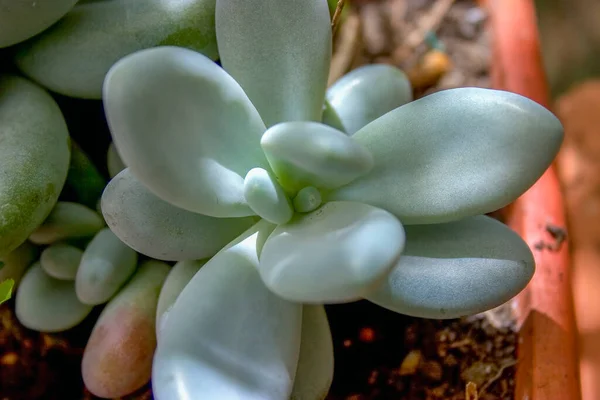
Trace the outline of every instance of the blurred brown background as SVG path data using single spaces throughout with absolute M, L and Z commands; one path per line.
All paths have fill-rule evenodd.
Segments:
M 545 64 L 554 98 L 568 90 L 573 85 L 591 77 L 600 77 L 600 0 L 535 0 L 538 12 L 538 20 Z

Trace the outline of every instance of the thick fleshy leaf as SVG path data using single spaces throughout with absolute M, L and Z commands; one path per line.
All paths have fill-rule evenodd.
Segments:
M 277 178 L 267 171 L 261 168 L 254 168 L 247 173 L 244 182 L 244 194 L 247 202 L 254 212 L 259 216 L 270 222 L 277 224 L 285 223 L 289 221 L 293 214 L 291 203 L 284 190 L 279 184 Z
M 469 216 L 487 213 L 507 205 L 530 187 L 548 167 L 557 153 L 563 138 L 563 129 L 558 119 L 544 107 L 524 97 L 508 92 L 475 88 L 462 88 L 438 92 L 403 106 L 379 118 L 356 133 L 353 138 L 370 150 L 376 163 L 370 174 L 336 190 L 327 197 L 331 200 L 346 200 L 364 202 L 384 209 L 398 216 L 404 224 L 423 224 L 447 222 Z
M 29 242 L 27 241 L 4 257 L 0 258 L 0 282 L 9 279 L 14 281 L 15 289 L 19 284 L 22 277 L 25 273 L 28 267 L 36 260 L 39 253 L 38 248 Z
M 343 126 L 346 133 L 352 135 L 366 125 L 386 113 L 411 101 L 412 97 L 412 90 L 410 82 L 404 72 L 394 66 L 381 64 L 372 64 L 363 66 L 352 71 L 345 75 L 328 88 L 326 95 L 329 104 L 335 111 Z
M 30 235 L 29 240 L 36 244 L 50 244 L 65 239 L 70 239 L 91 237 L 104 227 L 104 222 L 101 216 L 93 210 L 79 203 L 58 201 L 44 222 Z
M 119 398 L 129 394 L 141 387 L 149 381 L 151 374 L 153 353 L 156 346 L 156 338 L 154 329 L 156 310 L 160 289 L 171 267 L 162 262 L 151 260 L 143 263 L 125 287 L 107 304 L 97 321 L 86 345 L 82 361 L 82 377 L 87 389 L 95 395 L 104 398 Z
M 260 146 L 260 140 L 265 128 L 256 110 L 241 88 L 226 72 L 205 56 L 190 50 L 173 47 L 160 47 L 140 51 L 122 59 L 109 71 L 104 84 L 104 103 L 107 117 L 114 142 L 123 161 L 137 178 L 157 196 L 183 209 L 216 217 L 240 217 L 254 214 L 244 200 L 243 183 L 246 172 L 255 167 L 269 168 Z
M 43 270 L 49 275 L 57 279 L 68 280 L 75 280 L 77 272 L 83 253 L 83 251 L 76 247 L 65 243 L 57 243 L 47 247 L 41 254 L 40 263 Z
M 326 313 L 324 307 L 320 305 L 307 305 L 303 307 L 302 334 L 299 360 L 292 393 L 289 400 L 325 400 L 333 380 L 334 368 L 334 358 L 332 338 Z
M 96 0 L 92 1 L 81 1 L 62 19 L 42 34 L 17 47 L 16 63 L 23 72 L 49 89 L 68 96 L 101 100 L 103 80 L 110 67 L 121 58 L 138 50 L 157 46 L 170 45 L 188 48 L 198 51 L 213 59 L 217 58 L 216 38 L 214 20 L 215 0 L 195 0 L 175 1 L 153 0 Z M 57 1 L 42 1 L 52 4 Z M 16 0 L 3 0 L 11 3 Z
M 534 274 L 534 259 L 528 246 L 515 232 L 500 222 L 486 216 L 476 216 L 445 224 L 406 226 L 407 241 L 406 248 L 397 264 L 384 283 L 365 298 L 379 305 L 400 313 L 425 318 L 455 318 L 485 311 L 500 305 L 512 298 L 524 288 Z
M 162 317 L 172 306 L 181 292 L 198 271 L 206 262 L 206 260 L 192 260 L 188 261 L 181 261 L 174 265 L 166 279 L 162 287 L 158 301 L 156 317 L 156 333 L 158 337 L 162 324 Z
M 205 264 L 185 287 L 166 316 L 154 359 L 152 381 L 155 398 L 159 400 L 204 399 L 287 400 L 290 395 L 298 361 L 301 331 L 302 305 L 288 302 L 275 295 L 264 286 L 256 269 L 258 263 L 256 244 L 258 234 L 255 229 L 251 229 Z
M 123 162 L 118 153 L 115 145 L 111 142 L 108 149 L 107 154 L 107 166 L 110 177 L 112 178 L 119 174 L 123 170 L 127 167 Z
M 323 110 L 322 122 L 327 125 L 339 130 L 345 133 L 345 129 L 341 120 L 339 116 L 331 104 L 325 99 L 324 103 Z
M 22 78 L 14 76 L 0 76 L 0 240 L 0 257 L 4 256 L 22 244 L 33 231 L 42 223 L 56 203 L 67 176 L 70 154 L 69 135 L 65 121 L 58 106 L 49 94 L 36 85 Z M 4 26 L 0 23 L 0 30 L 4 30 Z
M 27 272 L 23 278 L 16 294 L 15 313 L 20 323 L 27 328 L 43 332 L 57 332 L 69 329 L 80 323 L 92 311 L 92 306 L 81 303 L 77 298 L 73 281 L 59 280 L 51 277 L 44 272 L 39 263 L 35 263 Z
M 66 185 L 74 194 L 77 202 L 91 208 L 95 208 L 107 183 L 106 179 L 102 176 L 98 170 L 89 158 L 76 143 L 72 142 L 71 151 L 71 157 L 69 169 L 66 181 Z
M 17 0 L 0 0 L 0 48 L 7 47 L 25 40 L 41 32 L 56 22 L 74 6 L 77 0 L 49 0 L 36 2 Z
M 136 252 L 121 241 L 109 228 L 105 228 L 96 234 L 83 253 L 75 280 L 75 285 L 78 298 L 85 304 L 96 305 L 104 303 L 112 297 L 130 277 L 134 273 L 137 263 L 138 257 Z
M 277 124 L 266 131 L 261 140 L 261 145 L 270 164 L 283 187 L 294 193 L 306 186 L 330 189 L 344 185 L 359 177 L 367 174 L 373 166 L 373 158 L 367 149 L 342 132 L 321 123 L 296 121 Z
M 403 227 L 396 217 L 386 211 L 365 204 L 349 202 L 331 202 L 308 214 L 298 214 L 287 224 L 278 226 L 267 240 L 261 253 L 259 270 L 262 278 L 269 288 L 285 299 L 305 303 L 335 303 L 352 301 L 364 296 L 381 281 L 395 264 L 403 249 L 405 237 Z
M 126 168 L 108 183 L 102 198 L 102 211 L 108 225 L 115 234 L 126 244 L 142 254 L 158 259 L 172 261 L 201 259 L 213 256 L 224 246 L 254 224 L 253 217 L 235 218 L 214 218 L 180 209 L 156 197 L 130 173 Z
M 222 65 L 240 84 L 259 112 L 268 127 L 280 122 L 306 120 L 321 121 L 323 103 L 328 75 L 332 42 L 328 5 L 326 0 L 216 0 L 216 28 L 219 53 Z

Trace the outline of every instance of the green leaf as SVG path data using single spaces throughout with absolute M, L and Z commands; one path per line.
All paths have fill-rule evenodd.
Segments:
M 259 143 L 265 127 L 256 110 L 237 82 L 215 63 L 199 53 L 177 47 L 159 47 L 138 52 L 123 58 L 108 73 L 104 87 L 104 105 L 112 136 L 119 154 L 134 176 L 159 198 L 183 209 L 215 217 L 237 217 L 253 215 L 244 198 L 243 187 L 244 178 L 249 170 L 255 167 L 269 168 Z
M 356 300 L 364 296 L 378 285 L 395 264 L 403 249 L 405 237 L 403 227 L 396 217 L 388 212 L 365 204 L 349 202 L 330 202 L 308 214 L 299 214 L 287 224 L 277 226 L 265 243 L 260 258 L 259 271 L 264 282 L 271 290 L 283 298 L 296 302 L 317 304 L 346 302 Z
M 299 357 L 301 336 L 302 305 L 289 302 L 275 295 L 264 286 L 256 269 L 258 262 L 257 252 L 258 230 L 265 228 L 264 224 L 258 223 L 254 228 L 248 231 L 204 265 L 185 287 L 169 311 L 165 315 L 154 359 L 152 380 L 155 397 L 159 399 L 240 399 L 249 400 L 288 399 L 291 393 Z
M 331 55 L 332 37 L 327 0 L 217 0 L 215 16 L 218 48 L 222 65 L 242 87 L 260 114 L 267 127 L 282 122 L 304 120 L 321 121 L 323 104 Z
M 395 312 L 423 318 L 456 318 L 482 312 L 500 305 L 517 295 L 528 283 L 534 272 L 534 258 L 527 244 L 509 227 L 496 220 L 486 216 L 476 216 L 444 224 L 418 225 L 406 226 L 406 247 L 396 265 L 381 286 L 366 296 L 368 300 Z
M 336 113 L 332 115 L 331 110 L 327 107 L 323 117 L 335 120 L 333 115 L 337 115 L 346 133 L 352 135 L 366 125 L 386 113 L 412 101 L 412 90 L 410 82 L 404 72 L 394 66 L 388 65 L 371 64 L 356 69 L 343 76 L 328 89 L 326 95 L 329 105 Z
M 4 281 L 0 282 L 0 304 L 1 304 L 7 301 L 11 298 L 13 288 L 15 283 L 13 279 L 9 279 Z
M 51 96 L 40 87 L 25 79 L 15 76 L 2 76 L 0 80 L 0 240 L 0 259 L 24 242 L 27 238 L 44 220 L 53 208 L 64 185 L 69 165 L 70 151 L 68 130 L 60 109 Z
M 108 225 L 115 234 L 126 244 L 144 255 L 161 260 L 173 261 L 202 259 L 211 257 L 236 237 L 254 224 L 254 217 L 232 218 L 217 218 L 187 211 L 172 205 L 154 195 L 126 169 L 109 182 L 102 197 L 102 211 Z
M 0 2 L 0 27 L 0 48 L 7 47 L 28 39 L 48 28 L 66 14 L 75 4 L 78 0 L 58 0 L 34 2 L 24 1 L 15 1 L 9 0 Z
M 111 66 L 123 57 L 142 49 L 164 45 L 180 46 L 200 52 L 213 59 L 218 59 L 214 19 L 215 0 L 195 0 L 175 1 L 153 0 L 100 0 L 96 1 L 81 1 L 63 18 L 41 34 L 17 47 L 16 62 L 21 71 L 52 91 L 73 97 L 101 100 L 103 81 Z M 38 7 L 28 6 L 29 11 L 47 4 L 52 7 L 58 0 L 38 2 Z M 13 23 L 21 24 L 21 18 L 16 18 Z M 0 26 L 5 27 L 0 16 Z M 18 3 L 29 5 L 26 0 Z
M 352 137 L 371 151 L 375 164 L 370 173 L 333 192 L 326 200 L 341 200 L 363 202 L 386 210 L 396 215 L 405 224 L 423 224 L 447 222 L 496 210 L 510 203 L 535 183 L 549 166 L 559 150 L 563 137 L 563 126 L 552 113 L 532 100 L 509 92 L 476 88 L 461 88 L 438 92 L 393 110 L 362 128 Z
M 342 132 L 329 126 L 315 122 L 297 121 L 280 123 L 268 129 L 261 139 L 261 145 L 269 162 L 282 186 L 293 193 L 307 186 L 331 189 L 344 185 L 359 177 L 366 175 L 373 166 L 373 158 L 367 149 L 362 145 Z

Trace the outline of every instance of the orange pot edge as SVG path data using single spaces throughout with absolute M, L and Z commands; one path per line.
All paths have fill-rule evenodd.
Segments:
M 515 398 L 519 400 L 576 400 L 581 398 L 575 321 L 571 285 L 570 259 L 568 245 L 564 235 L 566 224 L 562 193 L 554 166 L 551 166 L 534 186 L 506 209 L 507 222 L 531 247 L 536 263 L 536 272 L 528 287 L 512 302 L 520 325 Z M 496 88 L 518 93 L 548 107 L 550 99 L 546 76 L 543 66 L 537 28 L 537 21 L 533 0 L 479 0 L 490 14 L 489 25 L 493 36 L 492 85 Z

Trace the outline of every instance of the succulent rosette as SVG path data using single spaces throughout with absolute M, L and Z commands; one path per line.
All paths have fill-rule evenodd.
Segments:
M 509 92 L 472 88 L 447 90 L 410 102 L 410 87 L 402 72 L 390 66 L 377 65 L 357 69 L 326 89 L 332 42 L 327 0 L 217 0 L 215 25 L 222 68 L 203 55 L 188 49 L 167 46 L 143 50 L 123 58 L 111 68 L 104 83 L 103 102 L 116 149 L 126 167 L 111 180 L 102 197 L 102 211 L 109 227 L 124 243 L 141 253 L 157 259 L 175 261 L 208 259 L 173 285 L 164 284 L 171 300 L 158 309 L 158 343 L 153 366 L 153 390 L 157 399 L 324 399 L 333 375 L 333 353 L 327 319 L 322 305 L 366 299 L 399 313 L 428 318 L 452 318 L 484 311 L 508 301 L 526 285 L 535 270 L 530 248 L 507 226 L 482 214 L 507 206 L 541 176 L 557 153 L 563 137 L 562 125 L 549 111 L 531 100 Z

